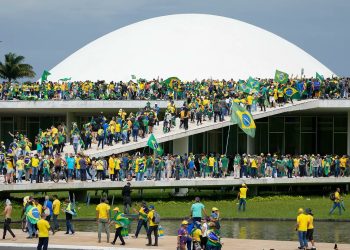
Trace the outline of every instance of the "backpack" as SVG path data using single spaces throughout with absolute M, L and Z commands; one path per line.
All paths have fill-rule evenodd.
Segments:
M 152 221 L 156 224 L 159 224 L 160 222 L 160 216 L 155 210 L 153 213 L 153 217 Z
M 329 200 L 335 201 L 335 193 L 331 193 L 329 197 L 331 199 Z

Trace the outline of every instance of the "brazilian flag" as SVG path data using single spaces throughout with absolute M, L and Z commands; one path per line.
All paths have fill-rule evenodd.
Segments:
M 251 77 L 249 77 L 249 80 L 248 78 L 246 86 L 252 89 L 258 90 L 260 89 L 260 85 L 259 81 L 256 80 Z
M 284 94 L 290 98 L 295 99 L 300 99 L 300 95 L 298 91 L 299 90 L 294 89 L 296 88 L 290 87 L 286 87 L 286 89 L 285 87 L 283 91 L 284 93 Z
M 148 146 L 152 149 L 157 152 L 157 153 L 160 157 L 163 153 L 163 149 L 161 148 L 157 142 L 156 138 L 154 137 L 153 132 L 148 140 L 147 145 Z
M 275 79 L 274 77 L 275 82 L 281 83 L 283 84 L 288 82 L 289 75 L 287 73 L 277 70 L 276 69 L 275 75 Z
M 161 86 L 162 84 L 164 87 L 164 84 L 167 88 L 172 90 L 174 87 L 175 83 L 181 83 L 180 79 L 176 77 L 172 77 L 168 78 L 161 83 Z
M 218 233 L 213 230 L 209 230 L 208 233 L 208 239 L 207 244 L 211 246 L 217 247 L 221 247 L 220 238 L 218 235 Z
M 325 81 L 324 80 L 324 76 L 320 74 L 317 72 L 316 73 L 316 79 L 320 81 L 321 82 Z
M 246 134 L 254 138 L 255 136 L 256 125 L 252 116 L 245 108 L 234 102 L 232 102 L 231 111 L 232 111 L 231 116 L 231 122 L 238 125 Z
M 130 223 L 129 219 L 126 217 L 125 216 L 123 213 L 119 212 L 117 213 L 116 213 L 113 219 L 116 223 L 122 227 L 127 227 Z
M 158 236 L 160 237 L 164 237 L 165 233 L 164 235 L 164 230 L 162 226 L 160 224 L 158 227 Z
M 28 221 L 32 224 L 37 224 L 37 223 L 40 219 L 40 215 L 38 209 L 36 207 L 32 206 L 28 206 L 26 210 L 26 216 Z

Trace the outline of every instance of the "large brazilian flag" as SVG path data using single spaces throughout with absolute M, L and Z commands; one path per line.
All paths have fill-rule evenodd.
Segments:
M 36 207 L 32 206 L 28 206 L 26 210 L 26 216 L 28 221 L 32 224 L 37 224 L 37 223 L 40 219 L 40 215 L 38 209 Z
M 281 83 L 283 84 L 288 82 L 289 75 L 287 73 L 277 70 L 275 72 L 275 79 L 274 77 L 275 82 Z
M 299 90 L 294 89 L 296 88 L 291 87 L 287 87 L 283 90 L 285 94 L 285 95 L 292 99 L 300 99 L 300 95 L 298 91 Z
M 238 125 L 246 134 L 254 138 L 255 136 L 256 125 L 252 116 L 245 108 L 234 102 L 232 102 L 231 111 L 231 122 Z
M 161 83 L 164 87 L 164 85 L 169 89 L 173 89 L 176 82 L 177 83 L 181 83 L 181 80 L 179 78 L 175 77 L 170 77 L 168 78 L 162 82 Z

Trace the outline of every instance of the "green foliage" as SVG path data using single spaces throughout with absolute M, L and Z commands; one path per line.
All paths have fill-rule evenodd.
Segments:
M 35 73 L 32 66 L 28 64 L 23 63 L 25 59 L 25 57 L 20 55 L 16 55 L 15 53 L 9 53 L 5 55 L 5 60 L 4 62 L 0 62 L 0 77 L 9 81 L 15 80 L 21 78 L 28 77 L 30 78 L 35 77 Z

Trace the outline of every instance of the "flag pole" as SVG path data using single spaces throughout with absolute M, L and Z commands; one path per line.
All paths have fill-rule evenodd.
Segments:
M 227 153 L 228 144 L 230 133 L 230 129 L 231 125 L 230 123 L 228 130 L 228 134 L 226 143 L 225 156 Z

